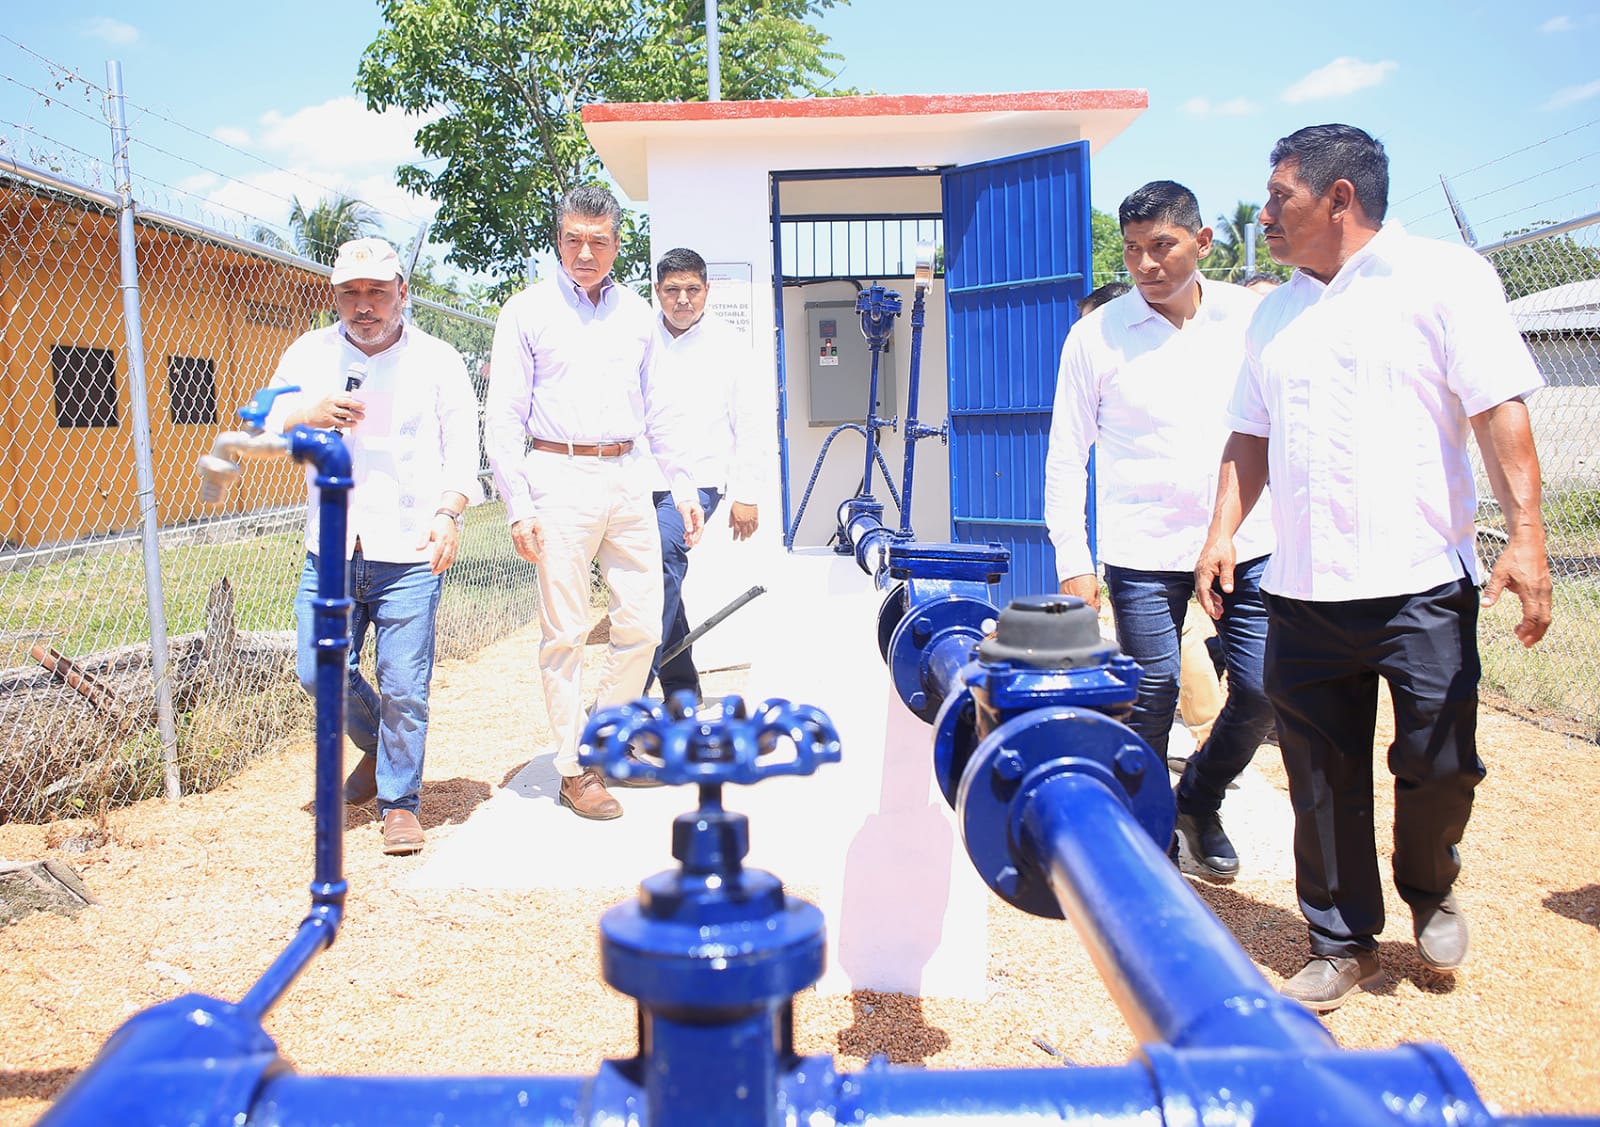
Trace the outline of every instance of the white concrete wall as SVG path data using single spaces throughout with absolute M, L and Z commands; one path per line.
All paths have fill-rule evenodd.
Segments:
M 941 138 L 938 153 L 929 153 L 928 139 L 914 126 L 895 138 L 841 138 L 822 133 L 803 149 L 768 142 L 739 145 L 679 140 L 650 154 L 649 207 L 653 253 L 688 245 L 713 262 L 751 262 L 753 324 L 773 329 L 772 338 L 758 336 L 752 359 L 755 383 L 772 397 L 765 410 L 773 420 L 772 474 L 761 508 L 761 528 L 753 541 L 735 545 L 719 512 L 705 541 L 695 550 L 685 592 L 690 624 L 697 624 L 771 571 L 782 552 L 783 525 L 777 458 L 777 391 L 770 170 L 895 168 L 978 161 L 1038 147 L 1037 138 L 999 128 L 966 139 Z M 791 505 L 796 508 L 828 428 L 809 428 L 805 413 L 807 368 L 803 358 L 805 301 L 854 296 L 853 286 L 811 286 L 785 294 L 790 412 L 786 427 L 790 443 Z M 931 177 L 784 184 L 784 212 L 852 210 L 867 213 L 936 210 L 938 180 Z M 832 532 L 833 510 L 856 489 L 865 452 L 859 435 L 838 437 L 796 544 L 819 544 Z M 748 662 L 761 638 L 770 638 L 786 619 L 759 599 L 707 635 L 696 647 L 696 663 L 703 669 Z M 919 537 L 949 539 L 949 471 L 945 448 L 934 438 L 918 444 L 912 523 Z M 919 418 L 932 426 L 943 422 L 947 407 L 944 296 L 937 281 L 929 300 L 923 347 Z M 907 304 L 894 341 L 897 410 L 904 416 L 910 360 L 910 280 L 895 282 Z M 904 449 L 898 435 L 885 432 L 881 439 L 898 490 Z M 875 482 L 874 493 L 887 503 L 887 491 Z M 886 504 L 886 519 L 898 523 L 898 514 Z

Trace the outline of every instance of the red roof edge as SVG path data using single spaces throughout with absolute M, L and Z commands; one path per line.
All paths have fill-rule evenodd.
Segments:
M 1006 112 L 1081 111 L 1141 111 L 1149 107 L 1147 91 L 1137 89 L 972 94 L 882 95 L 710 102 L 593 103 L 582 108 L 583 123 L 748 120 L 755 119 L 877 117 Z

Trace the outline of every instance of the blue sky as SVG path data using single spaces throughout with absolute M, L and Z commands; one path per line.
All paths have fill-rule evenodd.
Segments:
M 823 18 L 844 63 L 840 82 L 885 94 L 1134 87 L 1149 90 L 1150 109 L 1096 158 L 1092 170 L 1094 203 L 1105 211 L 1145 180 L 1170 177 L 1191 185 L 1208 217 L 1259 199 L 1272 140 L 1306 123 L 1347 120 L 1380 136 L 1392 154 L 1391 214 L 1421 233 L 1454 236 L 1437 177 L 1448 173 L 1481 242 L 1542 219 L 1562 219 L 1600 209 L 1600 3 L 1590 0 L 1368 2 L 1353 0 L 1332 7 L 1237 6 L 1202 15 L 1206 6 L 1154 0 L 1138 5 L 1027 0 L 985 6 L 966 0 L 860 0 Z M 95 120 L 98 109 L 66 71 L 103 85 L 107 58 L 121 62 L 139 175 L 158 184 L 156 204 L 192 214 L 197 200 L 237 230 L 249 230 L 252 215 L 281 225 L 293 194 L 308 201 L 331 189 L 346 190 L 380 206 L 390 236 L 404 242 L 429 211 L 426 201 L 408 200 L 392 186 L 392 167 L 411 156 L 412 121 L 367 115 L 351 92 L 356 62 L 379 26 L 376 7 L 361 0 L 281 0 L 269 6 L 181 1 L 0 0 L 0 142 L 26 160 L 48 154 L 76 179 L 96 175 L 108 187 L 109 136 Z

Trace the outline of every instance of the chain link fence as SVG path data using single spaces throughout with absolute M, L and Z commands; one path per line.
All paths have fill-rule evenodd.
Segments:
M 1500 273 L 1513 315 L 1548 385 L 1528 401 L 1543 479 L 1543 511 L 1554 591 L 1551 629 L 1537 648 L 1525 651 L 1510 631 L 1520 617 L 1519 600 L 1509 595 L 1484 615 L 1479 633 L 1487 690 L 1500 694 L 1518 710 L 1574 727 L 1588 738 L 1600 739 L 1600 220 L 1600 218 L 1600 213 L 1561 224 L 1546 225 L 1478 248 Z M 1480 499 L 1479 553 L 1490 561 L 1504 540 L 1504 525 L 1480 462 L 1476 466 Z
M 267 383 L 285 346 L 330 311 L 326 268 L 176 219 L 143 212 L 134 227 L 145 391 L 140 405 L 123 301 L 117 197 L 14 163 L 0 168 L 0 442 L 0 821 L 94 812 L 156 794 L 206 790 L 311 723 L 311 704 L 295 678 L 293 597 L 303 559 L 304 470 L 288 462 L 252 462 L 220 512 L 200 505 L 195 464 L 221 430 L 234 428 L 234 409 Z M 441 657 L 466 655 L 531 620 L 534 613 L 532 570 L 511 551 L 502 505 L 489 500 L 468 510 L 459 560 L 447 574 L 437 641 Z M 418 299 L 413 321 L 462 351 L 481 399 L 493 321 Z M 158 560 L 159 581 L 146 579 Z

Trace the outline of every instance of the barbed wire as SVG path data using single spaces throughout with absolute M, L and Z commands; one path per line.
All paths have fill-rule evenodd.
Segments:
M 157 107 L 125 95 L 123 101 L 129 112 L 130 151 L 147 151 L 281 203 L 286 210 L 293 207 L 298 198 L 234 175 L 192 156 L 161 145 L 136 134 L 135 125 L 151 120 L 159 121 L 206 144 L 238 156 L 267 171 L 276 172 L 306 184 L 331 198 L 345 197 L 348 191 L 325 183 L 303 171 L 291 169 L 188 124 L 165 107 Z M 0 39 L 47 67 L 53 75 L 58 75 L 104 97 L 110 93 L 103 85 L 91 81 L 69 65 L 54 60 L 10 36 L 0 33 Z M 49 106 L 59 105 L 101 129 L 107 127 L 107 119 L 86 113 L 56 94 L 1 72 L 0 79 L 45 101 Z M 202 214 L 216 206 L 215 202 L 188 190 L 152 179 L 133 161 L 139 180 L 160 185 L 178 197 L 199 202 Z M 415 227 L 417 219 L 362 200 L 384 222 L 407 230 Z M 284 233 L 286 224 L 223 204 L 246 222 Z M 68 149 L 73 146 L 24 123 L 10 123 L 18 129 Z

